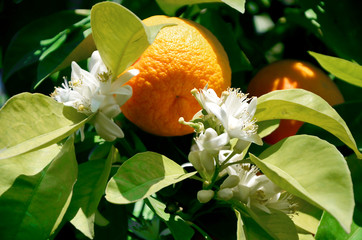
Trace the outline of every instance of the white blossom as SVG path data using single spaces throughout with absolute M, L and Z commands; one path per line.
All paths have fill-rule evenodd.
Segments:
M 284 191 L 272 182 L 269 178 L 262 174 L 259 174 L 259 169 L 255 166 L 248 164 L 235 164 L 228 167 L 227 170 L 230 176 L 233 175 L 238 176 L 240 180 L 236 186 L 232 188 L 233 196 L 232 198 L 241 202 L 245 204 L 251 208 L 257 208 L 270 214 L 270 208 L 276 209 L 282 211 L 286 213 L 291 213 L 296 205 L 291 203 L 291 195 L 284 193 Z
M 256 120 L 253 118 L 256 111 L 257 99 L 256 97 L 249 99 L 246 94 L 241 93 L 238 89 L 228 89 L 228 91 L 223 92 L 222 96 L 219 98 L 214 90 L 205 88 L 199 91 L 193 89 L 192 93 L 200 104 L 203 110 L 198 113 L 194 116 L 193 120 L 201 121 L 215 129 L 220 134 L 221 131 L 227 134 L 229 139 L 237 138 L 238 140 L 235 148 L 242 151 L 251 143 L 255 143 L 262 146 L 262 141 L 260 137 L 257 133 L 257 129 Z
M 197 137 L 195 138 L 195 142 L 199 150 L 201 151 L 205 150 L 213 154 L 215 154 L 220 150 L 227 144 L 228 144 L 230 140 L 228 135 L 229 134 L 225 133 L 218 135 L 216 131 L 212 128 L 207 128 L 206 130 Z
M 260 137 L 257 133 L 257 126 L 255 123 L 254 115 L 256 110 L 257 98 L 255 97 L 248 99 L 246 94 L 240 93 L 237 89 L 229 89 L 228 94 L 224 102 L 220 106 L 211 102 L 207 103 L 208 107 L 213 114 L 220 120 L 226 132 L 229 134 L 230 138 L 236 138 L 241 141 L 248 142 L 252 142 L 257 144 L 262 145 L 262 141 Z
M 120 107 L 132 96 L 132 88 L 127 85 L 123 86 L 127 81 L 139 73 L 138 69 L 133 69 L 125 72 L 113 81 L 113 75 L 103 62 L 98 51 L 94 51 L 91 57 L 88 66 L 89 72 L 81 68 L 74 60 L 71 65 L 72 70 L 69 85 L 66 80 L 61 87 L 56 88 L 52 95 L 55 100 L 62 103 L 67 106 L 71 106 L 80 112 L 89 116 L 93 114 L 96 114 L 92 120 L 98 134 L 107 141 L 112 141 L 116 138 L 122 138 L 124 135 L 121 129 L 112 119 L 121 113 Z

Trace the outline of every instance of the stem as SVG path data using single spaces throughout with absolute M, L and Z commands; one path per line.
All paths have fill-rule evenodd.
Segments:
M 203 235 L 206 240 L 212 240 L 212 238 L 202 229 L 198 226 L 192 222 L 191 221 L 187 221 L 185 222 L 194 228 L 200 233 Z
M 244 159 L 242 160 L 226 164 L 223 164 L 221 167 L 220 171 L 224 170 L 225 169 L 230 166 L 234 165 L 234 164 L 249 163 L 251 164 L 252 162 L 251 163 L 250 159 Z
M 221 167 L 222 169 L 224 165 L 228 163 L 231 159 L 233 157 L 237 154 L 233 151 L 221 165 Z

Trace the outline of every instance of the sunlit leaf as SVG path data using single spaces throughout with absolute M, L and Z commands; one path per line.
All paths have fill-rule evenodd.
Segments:
M 67 213 L 67 217 L 74 226 L 86 236 L 92 239 L 94 236 L 94 226 L 97 209 L 99 202 L 105 191 L 106 186 L 111 168 L 112 161 L 116 153 L 115 148 L 112 148 L 107 159 L 93 160 L 79 165 L 79 171 L 77 183 L 75 184 L 74 191 L 70 207 L 71 211 Z
M 269 120 L 257 122 L 258 128 L 258 133 L 260 136 L 262 138 L 270 134 L 279 127 L 279 124 L 280 120 L 276 119 L 274 120 Z
M 164 25 L 145 26 L 137 16 L 123 6 L 113 2 L 104 2 L 94 5 L 91 11 L 91 20 L 92 32 L 95 43 L 106 66 L 117 76 L 137 60 L 148 46 L 152 43 L 158 32 Z
M 362 239 L 362 228 L 354 223 L 352 224 L 350 233 L 347 234 L 340 226 L 336 220 L 329 214 L 326 212 L 324 212 L 317 232 L 315 236 L 316 240 L 334 239 L 347 240 L 357 240 Z
M 237 219 L 237 230 L 236 232 L 237 240 L 252 240 L 256 239 L 260 240 L 277 239 L 277 237 L 271 233 L 270 234 L 269 229 L 265 229 L 265 226 L 261 226 L 256 220 L 260 220 L 255 217 L 250 216 L 250 213 L 253 214 L 253 212 L 247 212 L 251 210 L 250 209 L 248 210 L 244 207 L 239 206 L 239 207 L 234 206 Z M 241 207 L 242 209 L 239 208 Z
M 175 15 L 176 11 L 181 7 L 187 5 L 197 4 L 202 3 L 224 3 L 237 10 L 242 13 L 246 12 L 245 11 L 245 0 L 156 0 L 156 1 L 162 10 L 168 15 Z
M 242 221 L 241 215 L 239 211 L 235 210 L 235 211 L 237 218 L 237 238 L 235 239 L 240 240 L 245 240 L 247 239 L 245 235 L 244 226 L 243 219 Z
M 271 213 L 267 213 L 261 210 L 255 209 L 252 211 L 256 214 L 252 216 L 264 229 L 268 229 L 271 232 L 276 236 L 276 239 L 283 240 L 298 240 L 298 238 L 296 228 L 294 224 L 288 215 L 280 211 L 274 209 L 270 209 Z
M 181 181 L 195 174 L 197 172 L 185 173 L 184 169 L 176 163 L 163 155 L 151 152 L 146 152 L 144 153 L 140 153 L 127 160 L 118 170 L 116 174 L 112 177 L 107 186 L 106 191 L 106 198 L 109 202 L 121 204 L 125 204 L 145 198 L 165 187 Z
M 317 230 L 321 216 L 323 212 L 322 210 L 312 205 L 301 199 L 294 196 L 293 199 L 293 203 L 297 204 L 296 212 L 297 213 L 293 214 L 292 220 L 296 226 L 304 232 L 315 234 Z
M 1 160 L 0 169 L 0 214 L 1 218 L 0 225 L 0 233 L 1 239 L 48 239 L 61 221 L 70 202 L 73 186 L 77 177 L 77 165 L 72 137 L 62 146 L 54 145 L 10 158 Z
M 87 120 L 86 116 L 77 112 L 74 108 L 65 106 L 61 103 L 57 102 L 51 98 L 41 94 L 22 93 L 11 98 L 3 107 L 0 111 L 0 124 L 1 128 L 0 149 L 0 159 L 11 157 L 30 151 L 34 149 L 50 145 L 59 141 L 70 135 L 82 126 Z
M 288 192 L 306 201 L 319 208 L 327 211 L 334 216 L 346 231 L 349 231 L 352 221 L 353 212 L 355 203 L 354 202 L 352 183 L 350 172 L 343 156 L 334 146 L 325 141 L 313 136 L 303 135 L 297 135 L 285 139 L 272 146 L 266 150 L 258 157 L 250 154 L 252 160 L 262 171 L 267 176 L 276 184 Z
M 348 146 L 362 159 L 362 155 L 358 150 L 356 143 L 348 127 L 343 119 L 339 115 L 327 102 L 317 95 L 308 91 L 301 89 L 289 89 L 287 90 L 278 90 L 265 94 L 258 98 L 258 103 L 255 117 L 258 121 L 262 121 L 276 119 L 294 119 L 310 123 L 320 127 L 331 133 L 337 137 Z
M 314 57 L 323 68 L 332 74 L 340 79 L 344 80 L 347 82 L 356 86 L 362 87 L 362 68 L 359 64 L 348 61 L 344 59 L 339 58 L 325 55 L 310 51 L 309 53 Z
M 344 103 L 334 106 L 333 107 L 346 123 L 348 127 L 353 135 L 357 146 L 360 151 L 362 151 L 362 131 L 360 131 L 360 127 L 362 124 L 362 111 L 356 111 L 356 109 L 360 109 L 362 106 L 362 100 L 357 101 L 348 101 Z M 303 124 L 301 128 L 298 130 L 298 134 L 305 134 L 317 136 L 331 143 L 336 146 L 340 146 L 345 145 L 340 140 L 330 133 L 314 125 L 310 124 Z

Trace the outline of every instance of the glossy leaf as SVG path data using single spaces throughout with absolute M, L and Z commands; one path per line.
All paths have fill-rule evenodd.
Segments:
M 362 36 L 362 27 L 358 24 L 353 24 L 361 21 L 359 1 L 326 1 L 322 2 L 313 0 L 305 0 L 303 1 L 298 1 L 302 8 L 302 14 L 309 20 L 310 24 L 314 26 L 315 33 L 320 37 L 324 44 L 334 51 L 341 58 L 350 60 L 354 60 L 360 64 L 362 64 L 362 58 L 361 54 L 362 48 L 359 40 Z M 342 12 L 344 17 L 340 17 Z M 313 14 L 306 14 L 311 13 Z
M 151 206 L 151 207 L 156 214 L 163 220 L 170 230 L 175 240 L 186 240 L 191 239 L 194 234 L 194 231 L 181 217 L 173 215 L 170 214 L 165 212 L 166 206 L 165 204 L 155 199 L 156 198 L 149 197 L 147 199 Z
M 103 196 L 110 172 L 113 159 L 116 153 L 115 148 L 112 148 L 107 159 L 103 159 L 85 162 L 79 166 L 79 171 L 77 183 L 75 184 L 73 197 L 69 209 L 71 209 L 67 216 L 71 223 L 87 237 L 92 239 L 94 236 L 94 224 L 98 205 L 102 196 Z
M 344 80 L 349 83 L 359 87 L 362 87 L 362 68 L 359 64 L 348 61 L 344 59 L 339 58 L 325 55 L 310 51 L 309 54 L 313 56 L 323 68 L 332 74 L 340 79 Z
M 156 0 L 156 1 L 162 10 L 168 15 L 175 15 L 176 11 L 181 7 L 187 5 L 197 4 L 204 3 L 224 3 L 237 10 L 242 13 L 246 12 L 245 11 L 245 0 Z
M 50 75 L 66 67 L 70 66 L 72 61 L 80 61 L 86 59 L 91 56 L 92 52 L 96 50 L 94 42 L 90 33 L 91 32 L 89 27 L 80 25 L 86 21 L 82 21 L 78 24 L 81 26 L 76 27 L 66 35 L 67 41 L 54 49 L 45 56 L 40 58 L 40 60 L 37 71 L 37 80 L 34 85 L 34 88 L 39 87 L 37 86 Z M 90 21 L 87 18 L 83 20 Z
M 86 116 L 77 112 L 74 108 L 65 106 L 61 103 L 57 102 L 51 98 L 41 94 L 22 93 L 11 98 L 3 107 L 0 111 L 0 124 L 1 128 L 0 149 L 0 159 L 16 156 L 38 148 L 48 146 L 61 140 L 70 135 L 82 126 L 87 120 Z
M 165 156 L 152 152 L 146 152 L 144 153 L 140 153 L 127 160 L 118 170 L 108 183 L 106 190 L 106 199 L 110 202 L 120 204 L 128 204 L 126 203 L 134 202 L 147 197 L 163 188 L 184 180 L 195 174 L 197 172 L 185 173 L 184 169 L 176 163 Z
M 315 236 L 316 240 L 332 239 L 341 240 L 357 240 L 362 239 L 362 228 L 354 223 L 352 224 L 350 233 L 348 234 L 342 229 L 338 223 L 331 215 L 326 212 L 324 212 L 317 232 Z
M 1 217 L 0 226 L 0 233 L 1 239 L 47 239 L 55 230 L 61 221 L 70 202 L 73 186 L 77 177 L 77 164 L 74 151 L 73 138 L 69 138 L 63 146 L 54 145 L 10 158 L 1 160 L 0 169 L 0 213 Z
M 69 11 L 62 11 L 35 21 L 27 25 L 18 32 L 13 39 L 6 52 L 4 63 L 4 83 L 13 74 L 17 71 L 38 61 L 41 57 L 43 58 L 48 54 L 56 49 L 65 41 L 70 30 L 66 30 L 89 14 L 89 11 L 81 10 L 73 10 Z
M 357 148 L 356 143 L 348 127 L 345 122 L 331 106 L 327 102 L 317 95 L 308 91 L 301 89 L 289 89 L 287 90 L 276 90 L 261 96 L 258 99 L 257 109 L 255 115 L 256 121 L 262 121 L 276 119 L 293 119 L 310 123 L 320 127 L 331 133 L 337 137 L 354 151 L 360 159 L 362 155 Z
M 106 66 L 117 76 L 137 60 L 148 46 L 152 43 L 158 32 L 165 25 L 145 26 L 139 18 L 126 8 L 114 2 L 102 2 L 93 6 L 91 13 L 91 20 L 92 32 L 95 43 Z
M 349 231 L 352 221 L 353 212 L 355 203 L 354 202 L 351 176 L 346 162 L 342 154 L 332 145 L 327 142 L 316 137 L 305 135 L 297 135 L 285 139 L 272 146 L 266 150 L 258 157 L 250 154 L 252 160 L 262 171 L 267 176 L 276 184 L 288 192 L 298 197 L 319 208 L 327 211 L 334 216 L 345 230 Z

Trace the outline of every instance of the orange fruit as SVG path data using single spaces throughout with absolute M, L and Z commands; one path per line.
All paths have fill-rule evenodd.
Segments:
M 177 24 L 161 29 L 152 45 L 151 44 L 131 68 L 140 69 L 140 74 L 125 83 L 133 88 L 133 95 L 121 108 L 126 118 L 145 131 L 160 136 L 179 136 L 192 133 L 193 129 L 178 122 L 179 118 L 183 117 L 188 122 L 201 108 L 190 91 L 195 88 L 197 89 L 204 88 L 206 84 L 219 95 L 231 85 L 231 71 L 227 55 L 222 46 L 213 34 L 202 26 L 189 20 L 174 17 L 160 16 L 154 16 L 142 21 L 147 25 L 164 24 L 168 23 Z
M 339 104 L 344 102 L 344 99 L 341 93 L 333 81 L 321 70 L 310 63 L 302 61 L 287 59 L 289 60 L 281 60 L 268 65 L 260 70 L 249 83 L 247 91 L 251 96 L 259 96 L 275 90 L 298 88 L 304 89 L 312 92 L 320 96 L 331 105 Z M 303 122 L 292 120 L 283 120 L 280 121 L 280 126 L 271 134 L 265 137 L 264 141 L 270 144 L 274 144 L 282 139 L 296 134 L 299 128 L 302 126 Z

